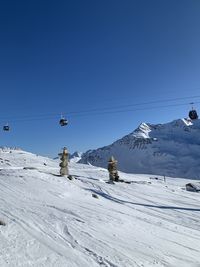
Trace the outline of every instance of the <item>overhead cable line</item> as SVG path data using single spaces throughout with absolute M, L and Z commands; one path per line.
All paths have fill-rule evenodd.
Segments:
M 71 111 L 65 112 L 62 114 L 73 115 L 78 115 L 78 114 L 82 115 L 83 113 L 94 112 L 98 111 L 101 112 L 106 112 L 110 110 L 117 110 L 121 108 L 134 107 L 146 105 L 161 103 L 171 102 L 183 100 L 195 98 L 200 98 L 200 95 L 197 95 L 193 96 L 189 96 L 185 97 L 173 98 L 157 100 L 146 102 L 136 103 L 130 104 L 120 105 L 109 107 L 98 108 L 81 110 L 75 111 Z M 19 120 L 28 118 L 29 120 L 34 119 L 32 120 L 39 119 L 46 119 L 47 117 L 51 117 L 51 118 L 60 116 L 60 114 L 58 113 L 44 113 L 42 114 L 29 115 L 17 116 L 19 117 L 12 116 L 0 117 L 1 120 L 5 120 L 16 119 L 20 118 L 21 119 Z
M 194 98 L 200 98 L 200 95 L 195 95 L 197 96 L 190 96 L 177 98 L 173 98 L 157 100 L 146 102 L 137 103 L 121 105 L 115 105 L 117 106 L 99 108 L 89 109 L 74 111 L 67 111 L 62 114 L 66 115 L 65 114 L 69 115 L 80 114 L 85 113 L 98 111 L 102 112 L 122 108 L 138 106 L 154 104 L 161 103 L 177 101 Z M 41 114 L 29 115 L 24 115 L 16 117 L 11 115 L 9 116 L 4 117 L 0 117 L 1 120 L 5 120 L 22 118 L 27 119 L 25 118 L 32 119 L 38 118 L 44 119 L 47 117 L 56 117 L 60 116 L 60 113 L 46 113 Z
M 67 114 L 75 114 L 88 112 L 99 111 L 110 110 L 119 108 L 132 107 L 136 106 L 147 105 L 159 103 L 171 102 L 172 101 L 182 100 L 194 98 L 200 98 L 200 95 L 196 95 L 198 96 L 192 96 L 177 98 L 165 99 L 161 100 L 157 100 L 153 101 L 145 102 L 130 104 L 116 106 L 103 108 L 98 108 L 85 110 L 77 111 L 67 112 Z
M 88 113 L 82 114 L 84 113 L 76 114 L 71 114 L 70 118 L 71 117 L 83 117 L 98 116 L 102 115 L 115 114 L 141 111 L 158 109 L 174 107 L 181 106 L 187 106 L 190 104 L 188 103 L 174 103 L 176 104 L 163 105 L 146 107 L 131 109 L 119 109 L 107 111 L 103 111 L 99 112 L 98 111 L 90 113 Z M 38 118 L 39 117 L 25 118 L 20 119 L 15 119 L 14 122 L 29 122 L 36 121 L 41 120 L 39 121 L 46 120 L 50 120 L 57 119 L 57 115 L 52 115 L 54 116 L 46 116 Z M 198 102 L 192 102 L 195 104 L 200 104 L 200 101 L 196 101 Z M 11 120 L 9 121 L 13 123 L 13 120 Z
M 188 106 L 189 103 L 183 103 L 179 104 L 173 104 L 167 105 L 157 106 L 142 108 L 130 109 L 126 109 L 111 111 L 107 111 L 96 113 L 86 114 L 82 114 L 74 116 L 72 117 L 82 117 L 89 116 L 102 115 L 111 114 L 127 112 L 141 111 L 146 110 L 160 109 L 164 108 L 180 106 Z M 200 104 L 200 101 L 196 102 L 193 103 L 195 104 Z
M 176 103 L 168 105 L 163 106 L 163 105 L 158 106 L 148 107 L 149 105 L 156 104 L 178 101 L 180 101 L 188 99 L 200 98 L 200 95 L 196 95 L 194 96 L 190 96 L 175 98 L 164 99 L 138 103 L 128 104 L 109 107 L 98 108 L 81 110 L 65 112 L 64 111 L 63 115 L 67 114 L 67 116 L 74 117 L 92 116 L 97 115 L 111 114 L 118 113 L 127 112 L 138 111 L 154 109 L 171 107 L 176 106 L 181 106 L 190 104 L 188 103 Z M 0 120 L 5 121 L 12 121 L 17 122 L 24 121 L 45 120 L 55 119 L 59 117 L 61 113 L 51 113 L 47 114 L 43 113 L 44 114 L 26 115 L 16 117 L 14 116 L 0 117 Z M 136 107 L 140 107 L 141 105 L 141 108 L 132 109 L 128 109 L 126 108 Z M 191 102 L 195 104 L 200 103 L 200 102 Z M 142 106 L 146 106 L 147 107 L 142 107 Z

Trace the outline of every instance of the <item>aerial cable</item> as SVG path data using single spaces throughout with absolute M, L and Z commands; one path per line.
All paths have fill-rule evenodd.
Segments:
M 111 107 L 99 108 L 84 110 L 77 111 L 67 112 L 67 114 L 73 114 L 84 113 L 88 112 L 110 110 L 120 108 L 131 107 L 143 105 L 148 105 L 152 104 L 168 102 L 173 101 L 189 99 L 194 98 L 200 98 L 200 95 L 196 96 L 192 96 L 176 98 L 167 99 L 145 102 L 131 104 L 121 105 Z
M 151 101 L 147 102 L 130 104 L 114 106 L 113 107 L 109 107 L 90 109 L 65 112 L 63 115 L 63 117 L 65 113 L 68 116 L 79 117 L 91 115 L 96 115 L 98 111 L 98 115 L 104 114 L 115 113 L 126 112 L 131 111 L 144 110 L 167 107 L 177 106 L 188 105 L 188 102 L 187 104 L 177 103 L 164 106 L 160 106 L 148 107 L 149 105 L 161 103 L 172 102 L 177 101 L 194 98 L 200 98 L 200 95 L 195 95 L 197 96 L 191 96 L 175 98 L 158 100 Z M 1 120 L 16 121 L 25 121 L 42 120 L 51 119 L 60 117 L 60 113 L 50 113 L 48 114 L 42 114 L 28 115 L 24 115 L 16 117 L 11 116 L 3 117 L 0 118 Z M 147 106 L 135 109 L 129 109 L 127 110 L 126 108 L 134 107 L 138 107 L 140 106 Z M 196 102 L 194 103 L 198 103 L 200 102 Z
M 138 106 L 154 104 L 161 103 L 169 102 L 173 101 L 177 101 L 194 98 L 200 98 L 200 95 L 195 95 L 197 96 L 189 96 L 185 97 L 173 98 L 157 100 L 146 102 L 137 103 L 121 105 L 115 105 L 117 106 L 98 108 L 73 111 L 69 111 L 62 114 L 64 115 L 65 114 L 70 115 L 86 113 L 90 112 L 101 111 L 106 111 L 113 110 L 121 108 L 131 107 Z M 46 113 L 41 114 L 29 115 L 24 115 L 20 116 L 20 118 L 24 118 L 33 119 L 37 118 L 39 119 L 40 117 L 44 119 L 47 117 L 58 117 L 60 113 Z M 0 117 L 1 120 L 7 120 L 15 118 L 16 117 L 9 115 L 11 116 L 4 117 Z
M 73 114 L 69 117 L 77 118 L 75 117 L 83 117 L 98 116 L 102 115 L 115 114 L 133 112 L 141 111 L 158 109 L 174 107 L 182 106 L 186 106 L 190 103 L 179 103 L 175 104 L 163 105 L 147 107 L 131 109 L 121 109 L 110 111 L 95 112 L 82 114 Z M 57 116 L 45 116 L 47 117 L 40 118 L 34 117 L 36 118 L 23 119 L 19 119 L 11 120 L 9 121 L 13 123 L 16 122 L 29 122 L 36 121 L 41 120 L 39 121 L 46 120 L 55 120 L 59 117 Z M 200 101 L 196 101 L 198 102 L 194 102 L 194 104 L 199 104 L 200 102 Z M 67 120 L 66 122 L 65 126 L 67 124 Z
M 182 103 L 180 104 L 173 104 L 158 106 L 148 107 L 144 108 L 128 109 L 124 109 L 112 111 L 107 111 L 95 113 L 85 114 L 75 115 L 73 116 L 72 114 L 72 117 L 81 117 L 90 116 L 101 115 L 112 114 L 119 113 L 130 112 L 139 111 L 148 110 L 159 109 L 171 107 L 182 106 L 186 106 L 189 104 L 187 103 Z M 196 102 L 194 103 L 199 105 L 200 101 Z

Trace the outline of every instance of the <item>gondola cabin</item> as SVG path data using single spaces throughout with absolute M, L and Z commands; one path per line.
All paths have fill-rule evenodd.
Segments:
M 191 120 L 195 120 L 198 119 L 198 115 L 196 111 L 196 110 L 193 109 L 189 111 L 189 117 Z
M 68 120 L 64 118 L 62 118 L 61 120 L 60 118 L 59 124 L 62 126 L 66 126 L 68 124 Z
M 11 128 L 7 125 L 6 124 L 3 128 L 4 131 L 9 131 L 10 129 Z

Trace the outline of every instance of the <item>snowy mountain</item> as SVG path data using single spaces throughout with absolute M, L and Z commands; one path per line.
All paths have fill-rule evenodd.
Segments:
M 80 161 L 83 153 L 81 152 L 79 152 L 75 151 L 75 152 L 71 154 L 69 152 L 69 161 L 71 162 L 75 162 L 73 163 Z M 59 159 L 59 157 L 55 157 L 52 159 L 57 160 Z
M 74 162 L 74 163 L 79 161 L 80 159 L 81 161 L 82 153 L 83 152 L 76 152 L 78 151 L 74 152 L 74 153 L 69 155 L 69 158 L 70 162 Z
M 162 175 L 166 175 L 174 177 L 182 177 L 200 179 L 200 120 L 179 119 L 165 124 L 159 124 L 155 125 L 151 124 L 143 123 L 134 131 L 110 145 L 94 150 L 90 150 L 83 154 L 80 163 L 89 163 L 96 166 L 106 167 L 108 159 L 112 154 L 118 161 L 118 166 L 121 171 L 133 173 L 146 173 Z
M 132 183 L 117 183 L 113 185 L 106 183 L 108 176 L 107 170 L 97 167 L 74 163 L 70 163 L 69 168 L 70 173 L 75 178 L 71 181 L 59 175 L 58 161 L 53 160 L 19 150 L 0 150 L 0 255 L 0 267 L 26 267 L 30 266 L 39 267 L 130 267 L 138 266 L 143 267 L 178 267 L 199 266 L 200 258 L 200 234 L 199 230 L 200 212 L 200 206 L 199 193 L 193 193 L 185 190 L 185 184 L 194 181 L 167 177 L 166 183 L 157 176 L 127 174 L 120 172 L 120 177 Z M 94 198 L 91 194 L 95 194 L 99 198 Z

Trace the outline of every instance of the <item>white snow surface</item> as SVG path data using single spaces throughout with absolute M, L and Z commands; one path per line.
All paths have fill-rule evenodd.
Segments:
M 107 168 L 108 159 L 113 155 L 118 161 L 118 168 L 122 171 L 130 173 L 135 173 L 165 175 L 173 177 L 182 177 L 187 178 L 200 179 L 200 166 L 199 162 L 200 154 L 200 120 L 179 119 L 165 124 L 159 124 L 141 123 L 138 128 L 131 133 L 116 141 L 110 145 L 83 153 L 82 158 L 79 162 L 85 164 L 89 163 L 96 166 Z
M 70 162 L 75 163 L 81 160 L 82 154 L 82 152 L 76 152 L 78 151 L 74 152 L 71 156 L 70 154 L 69 160 Z
M 136 174 L 127 174 L 120 172 L 120 178 L 132 182 L 131 184 L 123 183 L 107 184 L 108 172 L 103 168 L 74 163 L 70 163 L 69 169 L 71 174 L 76 178 L 71 181 L 64 177 L 59 176 L 58 161 L 53 160 L 22 151 L 0 151 L 0 221 L 6 222 L 6 226 L 0 225 L 0 266 L 20 267 L 33 266 L 71 267 L 75 266 L 84 267 L 102 266 L 109 267 L 139 267 L 163 266 L 200 267 L 200 194 L 186 191 L 185 184 L 193 180 L 166 177 L 166 182 L 159 176 Z M 91 194 L 96 194 L 99 198 L 94 198 Z

